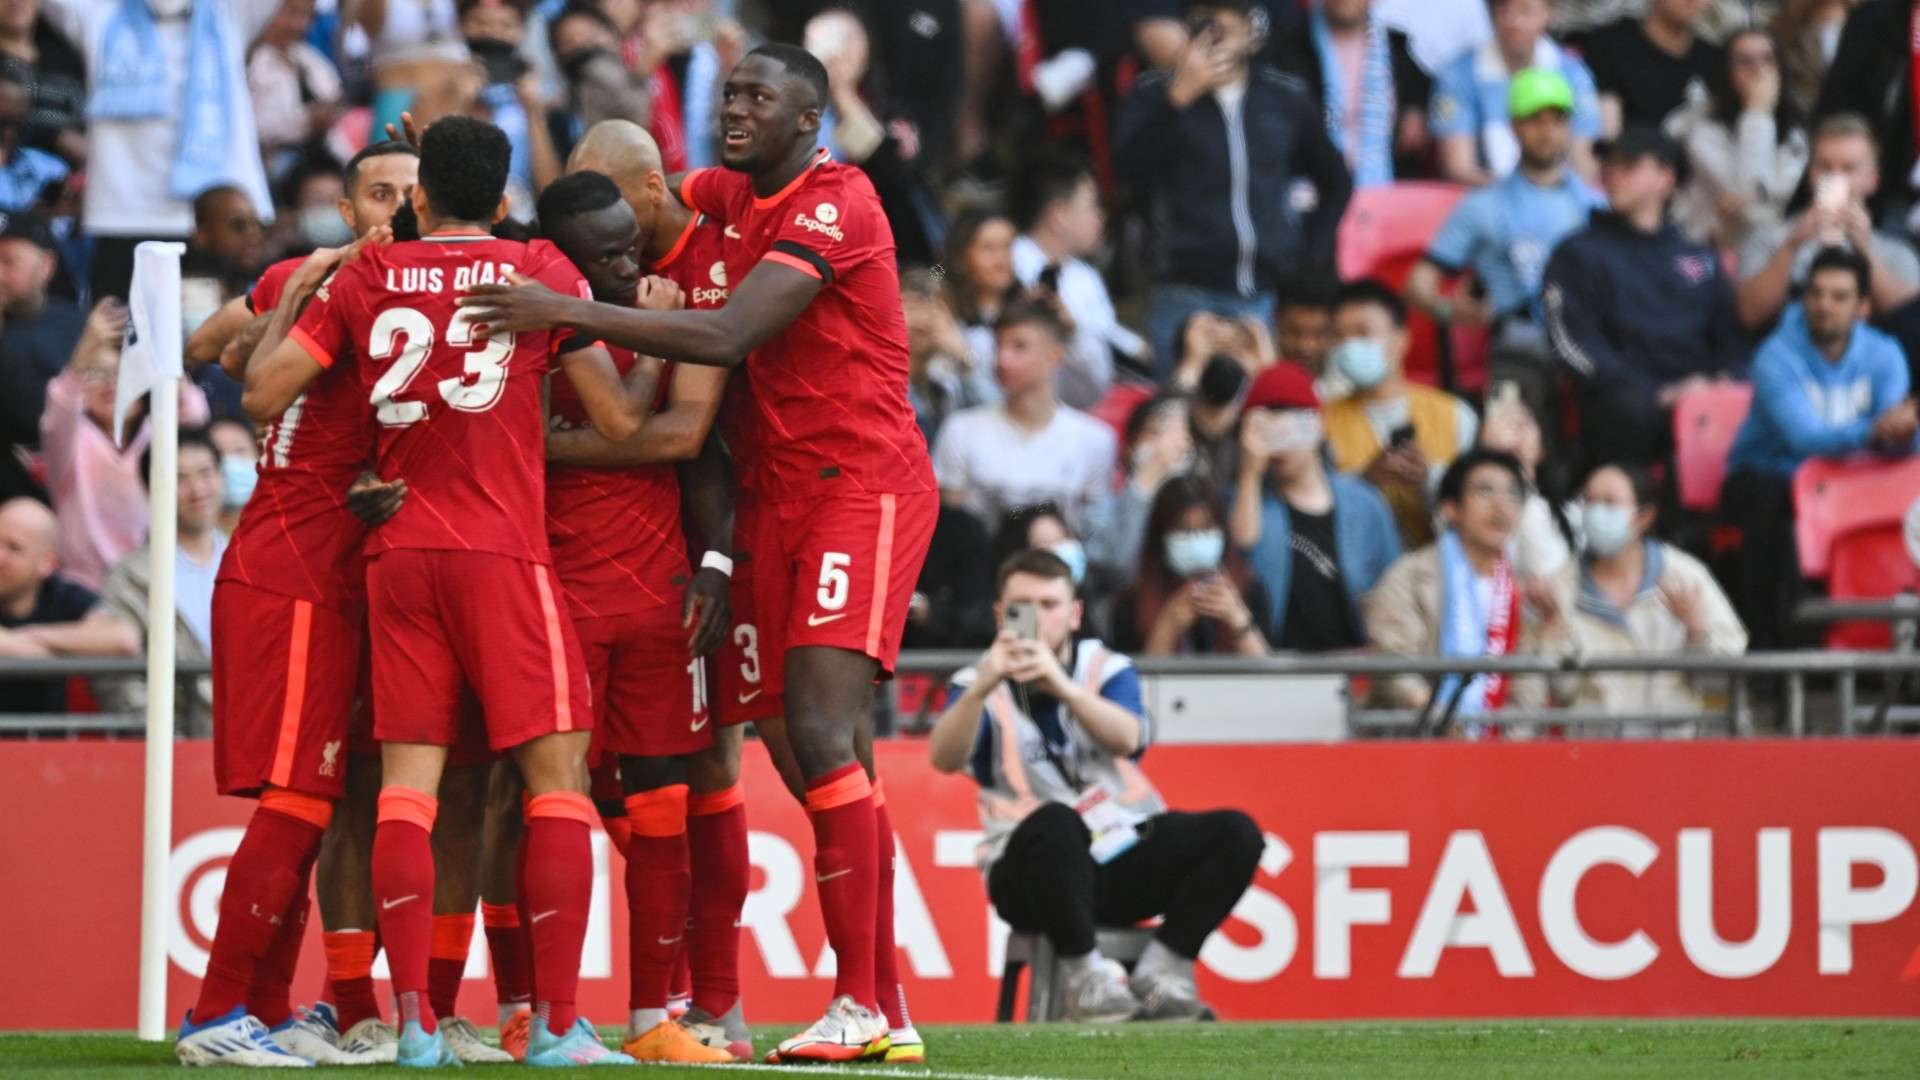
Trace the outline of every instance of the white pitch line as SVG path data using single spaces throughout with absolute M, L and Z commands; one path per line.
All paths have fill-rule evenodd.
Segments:
M 705 1065 L 704 1069 L 761 1072 L 772 1074 L 806 1074 L 839 1076 L 856 1075 L 875 1075 L 871 1066 L 847 1065 L 799 1065 L 744 1063 Z M 892 1067 L 884 1075 L 923 1078 L 927 1080 L 1052 1080 L 1043 1076 L 941 1071 L 904 1067 Z

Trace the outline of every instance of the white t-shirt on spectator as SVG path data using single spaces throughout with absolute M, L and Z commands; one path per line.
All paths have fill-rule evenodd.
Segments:
M 1068 406 L 1059 406 L 1047 427 L 1035 433 L 1017 425 L 1000 405 L 964 409 L 948 418 L 938 434 L 932 458 L 941 491 L 963 493 L 964 508 L 980 517 L 991 531 L 1005 511 L 1047 501 L 1058 502 L 1071 525 L 1082 527 L 1089 507 L 1112 488 L 1118 443 L 1111 427 Z
M 206 652 L 211 653 L 211 609 L 216 577 L 227 546 L 227 536 L 216 531 L 214 535 L 214 553 L 204 565 L 194 558 L 183 548 L 176 547 L 176 563 L 175 604 L 177 612 Z
M 187 237 L 193 226 L 190 202 L 173 198 L 167 191 L 179 128 L 177 107 L 173 117 L 132 120 L 90 120 L 88 128 L 88 168 L 83 210 L 84 227 L 90 235 Z M 118 0 L 42 0 L 42 13 L 80 50 L 88 68 L 90 93 L 107 27 L 118 8 Z M 245 69 L 240 57 L 280 7 L 280 0 L 196 0 L 222 3 L 233 20 L 229 41 L 235 51 L 234 68 L 244 87 Z M 187 74 L 188 16 L 155 19 L 156 36 L 168 70 L 170 100 L 179 101 Z M 273 204 L 263 169 L 253 169 L 234 180 L 249 195 L 262 219 L 272 220 Z M 233 121 L 253 129 L 251 111 Z
M 1113 352 L 1144 359 L 1148 351 L 1145 340 L 1120 323 L 1105 282 L 1098 270 L 1078 257 L 1060 261 L 1057 291 L 1061 302 L 1074 324 L 1074 337 L 1056 383 L 1061 400 L 1077 407 L 1090 407 L 1104 397 L 1113 382 Z M 1017 237 L 1010 250 L 1014 274 L 1022 286 L 1033 287 L 1049 264 L 1048 257 L 1036 242 L 1024 234 Z

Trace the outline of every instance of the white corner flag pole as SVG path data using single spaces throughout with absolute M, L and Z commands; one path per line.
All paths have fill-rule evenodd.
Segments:
M 143 395 L 150 397 L 150 584 L 148 598 L 147 695 L 140 957 L 137 1030 L 139 1039 L 158 1042 L 166 1037 L 169 905 L 178 903 L 169 880 L 172 822 L 175 679 L 175 574 L 179 384 L 183 374 L 179 260 L 185 246 L 176 243 L 146 242 L 136 248 L 128 330 L 122 353 L 115 408 L 117 442 L 124 444 L 125 412 Z

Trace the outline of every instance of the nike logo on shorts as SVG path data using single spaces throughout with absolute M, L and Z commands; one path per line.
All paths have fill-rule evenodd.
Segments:
M 823 884 L 831 880 L 850 874 L 853 868 L 849 867 L 834 872 L 822 875 L 816 874 L 816 883 Z
M 723 228 L 723 234 L 726 238 L 738 240 L 743 238 L 731 223 Z
M 672 946 L 679 943 L 683 940 L 684 935 L 670 938 L 664 937 L 657 937 L 658 944 L 662 946 Z
M 400 905 L 419 898 L 419 894 L 409 894 L 409 895 L 397 898 L 382 900 L 382 910 L 390 910 Z
M 757 689 L 749 693 L 738 694 L 738 703 L 742 705 L 748 704 L 761 695 L 762 691 Z
M 808 618 L 808 627 L 815 627 L 829 623 L 845 617 L 849 613 L 845 612 L 839 613 L 822 617 L 816 614 L 810 614 Z
M 546 911 L 532 914 L 530 921 L 535 924 L 557 913 L 557 909 L 551 909 Z
M 690 731 L 696 733 L 704 728 L 708 721 L 709 717 L 704 715 L 694 720 L 690 725 Z

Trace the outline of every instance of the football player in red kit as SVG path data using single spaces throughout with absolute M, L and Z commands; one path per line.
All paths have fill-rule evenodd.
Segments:
M 760 723 L 770 751 L 788 761 L 783 729 L 769 732 L 764 722 L 778 715 L 777 698 L 768 699 L 759 686 L 758 634 L 751 597 L 753 557 L 745 548 L 753 512 L 751 491 L 741 488 L 735 500 L 730 628 L 718 654 L 709 659 L 713 745 L 689 759 L 687 832 L 692 880 L 688 922 L 676 989 L 691 995 L 681 1023 L 702 1044 L 729 1051 L 737 1060 L 752 1060 L 752 1044 L 740 998 L 738 921 L 750 884 L 744 792 L 740 780 L 743 722 Z M 689 308 L 721 308 L 728 296 L 723 227 L 709 217 L 685 209 L 670 192 L 655 143 L 643 127 L 613 119 L 590 128 L 569 158 L 569 171 L 597 171 L 613 178 L 639 225 L 644 259 L 651 270 L 680 286 Z M 746 373 L 692 365 L 675 365 L 669 378 L 666 402 L 636 436 L 616 445 L 584 429 L 549 432 L 549 464 L 635 465 L 688 459 L 699 451 L 720 415 L 739 415 L 736 390 L 746 386 Z M 729 428 L 724 432 L 738 479 L 751 453 L 750 431 Z
M 725 1063 L 734 1060 L 729 1052 L 700 1044 L 667 1016 L 669 981 L 686 932 L 690 886 L 687 838 L 688 757 L 713 745 L 705 660 L 727 631 L 728 551 L 731 544 L 731 479 L 719 440 L 708 439 L 706 452 L 689 462 L 603 467 L 549 462 L 548 527 L 555 563 L 585 654 L 596 714 L 595 742 L 603 754 L 616 756 L 627 825 L 626 880 L 630 914 L 630 1023 L 623 1051 L 641 1062 Z M 585 275 L 597 301 L 665 310 L 682 306 L 679 289 L 662 278 L 641 279 L 636 253 L 640 226 L 612 179 L 584 170 L 555 181 L 540 196 L 537 215 L 544 233 Z M 551 433 L 589 429 L 576 395 L 557 385 L 551 397 Z M 710 553 L 689 580 L 689 556 L 681 525 L 683 487 L 694 533 Z M 639 361 L 630 350 L 609 347 L 623 375 Z
M 727 260 L 748 269 L 720 311 L 641 312 L 595 303 L 536 286 L 478 285 L 459 301 L 474 321 L 505 330 L 563 327 L 675 361 L 729 367 L 748 361 L 760 437 L 754 465 L 779 557 L 754 567 L 767 688 L 783 692 L 789 738 L 806 786 L 806 804 L 816 837 L 815 873 L 823 914 L 838 963 L 834 998 L 820 1022 L 782 1043 L 773 1056 L 788 1061 L 846 1061 L 886 1051 L 891 1039 L 876 967 L 893 959 L 876 945 L 884 816 L 857 742 L 876 676 L 888 674 L 897 655 L 907 607 L 931 537 L 938 501 L 927 451 L 907 398 L 907 346 L 891 232 L 871 184 L 859 170 L 835 164 L 816 145 L 827 80 L 819 61 L 796 46 L 770 45 L 753 50 L 730 74 L 722 94 L 723 169 L 700 170 L 680 183 L 681 200 L 739 233 L 740 254 Z
M 452 116 L 431 126 L 421 140 L 420 179 L 411 197 L 423 240 L 366 249 L 316 292 L 296 325 L 285 304 L 276 313 L 248 368 L 244 403 L 251 416 L 276 415 L 335 364 L 351 364 L 378 420 L 377 457 L 380 476 L 407 480 L 405 505 L 369 537 L 368 585 L 376 729 L 384 768 L 373 857 L 374 891 L 402 1021 L 397 1063 L 429 1066 L 453 1061 L 426 995 L 434 873 L 430 843 L 439 779 L 459 724 L 463 692 L 477 696 L 493 748 L 512 752 L 527 786 L 526 883 L 538 1002 L 526 1060 L 539 1065 L 625 1064 L 576 1013 L 575 1000 L 592 880 L 589 827 L 595 816 L 583 779 L 592 718 L 581 653 L 552 570 L 545 525 L 544 376 L 556 367 L 567 375 L 595 427 L 621 439 L 637 431 L 652 395 L 630 396 L 605 351 L 568 332 L 481 330 L 451 302 L 465 285 L 521 275 L 583 297 L 586 282 L 552 245 L 495 240 L 486 230 L 503 216 L 510 146 L 498 127 Z
M 348 372 L 319 378 L 298 401 L 266 424 L 255 497 L 235 531 L 217 577 L 213 621 L 217 782 L 223 794 L 257 794 L 261 804 L 228 871 L 221 924 L 210 954 L 207 979 L 183 1029 L 177 1051 L 183 1062 L 243 1064 L 265 1050 L 222 1019 L 239 1007 L 268 1029 L 275 1048 L 323 1064 L 393 1061 L 394 1041 L 382 1038 L 371 982 L 373 912 L 364 867 L 344 874 L 326 852 L 334 804 L 347 789 L 349 728 L 363 651 L 364 529 L 343 509 L 342 495 L 373 454 L 368 406 Z M 287 995 L 307 916 L 307 880 L 316 862 L 323 921 L 329 927 L 366 927 L 366 1007 L 342 1025 L 328 1009 L 296 1015 Z M 360 238 L 385 227 L 417 172 L 417 153 L 402 143 L 370 146 L 348 162 L 342 215 Z M 188 353 L 203 361 L 217 357 L 257 311 L 271 311 L 308 259 L 288 259 L 268 268 L 254 289 L 198 329 Z M 301 290 L 309 290 L 333 263 L 325 253 L 307 269 Z M 357 1029 L 342 1046 L 339 1028 Z

